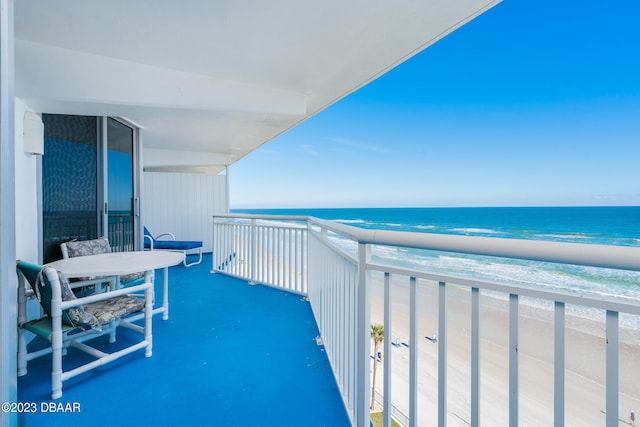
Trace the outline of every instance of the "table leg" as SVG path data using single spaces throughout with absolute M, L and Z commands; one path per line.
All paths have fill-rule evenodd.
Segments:
M 146 283 L 150 283 L 154 284 L 151 289 L 152 289 L 152 300 L 154 305 L 155 303 L 155 287 L 154 278 L 153 271 L 149 270 L 144 272 L 144 282 Z
M 163 313 L 163 321 L 168 319 L 169 304 L 168 291 L 168 267 L 163 267 L 163 292 L 162 305 L 159 307 L 153 309 L 153 314 Z M 149 282 L 153 283 L 153 300 L 155 306 L 155 275 L 153 271 L 145 271 L 145 282 Z
M 169 316 L 169 302 L 168 289 L 169 291 L 168 282 L 168 267 L 164 267 L 163 270 L 163 306 L 164 310 L 163 315 L 163 320 L 167 320 Z

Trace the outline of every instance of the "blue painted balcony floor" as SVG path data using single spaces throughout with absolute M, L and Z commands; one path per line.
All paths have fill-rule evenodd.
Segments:
M 315 342 L 318 330 L 309 304 L 298 295 L 259 285 L 250 286 L 244 281 L 209 272 L 210 256 L 199 265 L 188 268 L 180 266 L 169 269 L 170 297 L 170 318 L 164 322 L 158 314 L 153 319 L 153 356 L 146 359 L 141 351 L 79 376 L 64 383 L 62 399 L 50 401 L 50 355 L 29 362 L 27 375 L 18 379 L 19 402 L 36 402 L 38 410 L 35 414 L 20 414 L 19 424 L 26 427 L 68 425 L 117 426 L 167 425 L 212 426 L 216 425 L 251 426 L 290 425 L 303 426 L 347 426 L 349 422 L 324 349 Z M 80 407 L 80 412 L 62 413 L 42 412 L 42 402 L 69 403 Z M 71 348 L 63 361 L 66 370 L 85 355 Z M 161 301 L 162 276 L 159 270 L 156 275 L 156 301 Z M 120 327 L 117 344 L 123 343 L 134 333 Z M 91 342 L 107 341 L 105 336 Z

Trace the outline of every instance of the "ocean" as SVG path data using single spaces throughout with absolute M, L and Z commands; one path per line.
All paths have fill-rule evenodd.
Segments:
M 512 238 L 632 246 L 640 246 L 640 206 L 636 207 L 510 207 L 488 208 L 333 208 L 311 209 L 249 209 L 235 210 L 231 212 L 282 215 L 308 215 L 329 220 L 333 220 L 358 227 L 402 231 Z
M 364 228 L 429 233 L 540 240 L 564 242 L 628 246 L 640 247 L 640 207 L 500 207 L 496 208 L 342 208 L 320 209 L 251 209 L 235 210 L 231 212 L 276 215 L 307 215 Z M 381 248 L 373 252 L 374 257 L 386 262 L 410 267 L 425 268 L 431 271 L 537 287 L 584 295 L 603 297 L 614 297 L 640 302 L 640 272 L 635 272 L 527 261 L 485 257 L 401 248 Z

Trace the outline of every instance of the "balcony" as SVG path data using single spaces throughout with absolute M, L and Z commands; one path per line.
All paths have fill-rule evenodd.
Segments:
M 473 273 L 466 276 L 407 265 L 384 263 L 386 252 L 413 249 L 475 254 L 484 262 L 505 257 L 538 262 L 588 266 L 587 274 L 604 274 L 601 269 L 632 272 L 629 286 L 637 286 L 640 269 L 640 248 L 559 243 L 364 230 L 309 217 L 215 215 L 210 265 L 170 269 L 171 316 L 168 321 L 154 319 L 154 356 L 148 360 L 134 355 L 130 359 L 66 384 L 61 402 L 81 403 L 80 414 L 24 414 L 20 420 L 27 426 L 73 421 L 116 424 L 176 424 L 209 425 L 217 422 L 234 425 L 368 425 L 373 365 L 377 365 L 376 395 L 387 426 L 392 417 L 403 425 L 559 425 L 570 424 L 616 426 L 627 419 L 629 409 L 639 408 L 640 302 L 616 296 L 605 298 L 553 290 L 535 285 L 525 273 L 519 282 L 489 280 Z M 47 401 L 49 390 L 47 358 L 30 363 L 28 376 L 19 381 L 20 402 Z M 381 358 L 374 358 L 369 325 L 383 323 L 386 338 L 380 348 Z

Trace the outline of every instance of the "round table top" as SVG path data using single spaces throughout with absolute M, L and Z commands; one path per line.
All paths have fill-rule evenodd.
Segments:
M 66 278 L 74 278 L 92 276 L 108 276 L 129 274 L 143 271 L 147 271 L 176 265 L 182 262 L 185 256 L 183 252 L 161 251 L 134 251 L 130 252 L 117 252 L 68 258 L 56 261 L 46 264 L 60 271 Z

